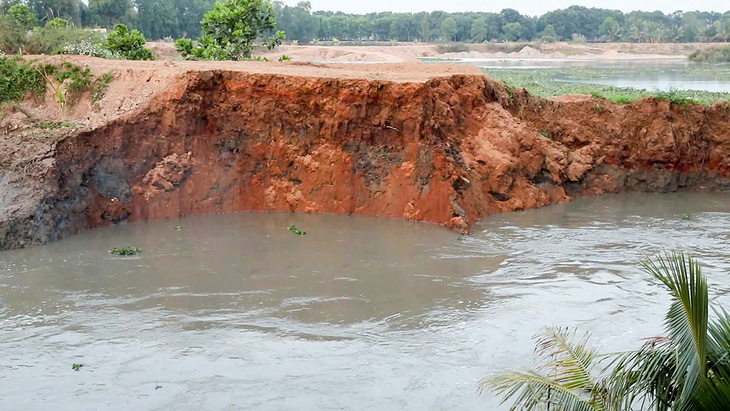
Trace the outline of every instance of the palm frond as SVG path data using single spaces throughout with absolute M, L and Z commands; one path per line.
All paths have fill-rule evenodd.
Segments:
M 533 371 L 524 372 L 509 372 L 483 379 L 479 384 L 482 389 L 488 387 L 503 396 L 502 403 L 514 399 L 511 409 L 529 411 L 533 410 L 552 409 L 579 411 L 597 411 L 602 409 L 572 390 L 568 389 L 557 381 Z
M 664 338 L 649 339 L 639 350 L 619 354 L 609 366 L 613 368 L 612 374 L 608 380 L 608 401 L 612 409 L 630 409 L 634 403 L 639 402 L 650 408 L 658 410 L 669 410 L 676 396 L 677 387 L 673 378 L 675 371 L 676 349 L 671 340 Z
M 536 337 L 536 353 L 545 360 L 546 364 L 540 367 L 550 377 L 567 388 L 572 389 L 591 391 L 595 383 L 591 371 L 596 354 L 596 350 L 588 346 L 588 332 L 578 339 L 576 330 L 571 332 L 567 329 L 555 328 L 548 328 Z
M 676 346 L 676 371 L 672 378 L 675 386 L 680 388 L 675 406 L 681 409 L 689 403 L 693 394 L 703 382 L 706 375 L 707 334 L 709 301 L 706 281 L 701 272 L 700 264 L 692 258 L 680 253 L 673 253 L 657 257 L 655 261 L 646 259 L 642 264 L 643 269 L 664 283 L 671 291 L 673 300 L 665 319 L 668 336 Z
M 491 388 L 503 396 L 502 402 L 515 398 L 513 408 L 529 410 L 552 406 L 556 409 L 579 410 L 587 409 L 596 410 L 604 410 L 603 393 L 596 389 L 596 383 L 591 371 L 596 354 L 596 350 L 588 347 L 588 333 L 579 337 L 576 332 L 558 328 L 548 328 L 536 336 L 536 353 L 543 364 L 538 367 L 539 371 L 510 372 L 483 379 L 480 383 L 480 392 L 485 388 Z

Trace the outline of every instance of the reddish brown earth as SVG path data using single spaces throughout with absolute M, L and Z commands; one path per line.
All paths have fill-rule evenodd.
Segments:
M 276 210 L 319 213 L 362 214 L 432 222 L 465 232 L 477 220 L 491 213 L 539 207 L 578 196 L 631 190 L 730 189 L 730 107 L 725 103 L 711 106 L 679 105 L 650 98 L 626 106 L 579 95 L 549 100 L 532 97 L 524 92 L 508 93 L 502 84 L 464 66 L 399 65 L 325 66 L 267 63 L 112 62 L 80 57 L 71 60 L 100 74 L 111 69 L 116 73 L 107 95 L 96 104 L 83 96 L 74 108 L 55 108 L 51 94 L 43 101 L 25 101 L 25 108 L 36 117 L 74 122 L 78 127 L 44 130 L 33 127 L 23 114 L 10 110 L 0 125 L 5 134 L 0 144 L 0 249 L 43 243 L 85 229 L 126 221 L 142 221 L 205 213 Z

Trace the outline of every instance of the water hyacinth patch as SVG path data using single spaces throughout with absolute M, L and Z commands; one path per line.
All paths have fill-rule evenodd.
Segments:
M 288 230 L 297 235 L 304 235 L 307 233 L 303 231 L 298 229 L 295 225 L 291 225 L 287 227 Z
M 126 247 L 117 248 L 113 248 L 109 250 L 109 253 L 114 255 L 125 256 L 138 255 L 141 250 L 140 248 L 136 247 L 128 246 L 124 246 Z

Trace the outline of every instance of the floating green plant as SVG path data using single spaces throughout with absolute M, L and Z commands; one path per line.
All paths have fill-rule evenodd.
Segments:
M 83 366 L 83 364 L 78 363 L 74 363 L 72 366 L 72 368 L 73 370 L 78 372 Z
M 287 227 L 288 230 L 297 235 L 305 235 L 306 233 L 306 232 L 299 230 L 295 225 L 291 225 Z
M 121 256 L 125 256 L 138 255 L 141 250 L 141 249 L 137 247 L 125 246 L 126 247 L 117 248 L 113 248 L 109 250 L 109 253 L 112 254 Z

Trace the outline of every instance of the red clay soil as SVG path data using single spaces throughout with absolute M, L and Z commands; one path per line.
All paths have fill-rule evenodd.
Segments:
M 680 105 L 649 98 L 630 105 L 619 105 L 578 95 L 549 100 L 532 97 L 524 92 L 508 93 L 503 84 L 464 66 L 399 65 L 323 66 L 267 63 L 114 62 L 77 57 L 72 62 L 90 67 L 97 74 L 113 69 L 117 73 L 106 96 L 96 104 L 83 96 L 74 108 L 53 109 L 49 100 L 23 103 L 34 117 L 75 122 L 79 127 L 42 130 L 35 127 L 21 113 L 11 112 L 0 123 L 7 137 L 0 143 L 0 249 L 43 243 L 85 229 L 125 221 L 143 221 L 195 214 L 259 210 L 375 215 L 437 223 L 466 232 L 472 223 L 491 213 L 539 207 L 578 196 L 631 190 L 672 191 L 683 189 L 726 189 L 730 187 L 730 108 L 726 103 L 710 106 Z

